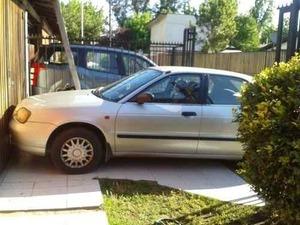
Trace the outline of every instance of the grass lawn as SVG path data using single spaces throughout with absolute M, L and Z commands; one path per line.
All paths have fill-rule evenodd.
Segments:
M 104 208 L 107 213 L 110 225 L 198 225 L 202 224 L 209 225 L 215 224 L 238 225 L 243 224 L 247 225 L 254 224 L 265 224 L 260 222 L 265 220 L 265 215 L 262 208 L 233 204 L 212 199 L 188 193 L 175 189 L 158 185 L 156 182 L 144 181 L 114 180 L 108 179 L 100 179 L 101 187 L 104 197 Z

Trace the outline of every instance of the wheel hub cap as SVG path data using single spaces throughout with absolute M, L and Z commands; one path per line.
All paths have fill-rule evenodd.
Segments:
M 75 137 L 66 141 L 63 145 L 61 149 L 60 155 L 61 159 L 65 165 L 71 168 L 81 168 L 87 165 L 92 161 L 94 154 L 94 149 L 92 145 L 87 139 L 79 137 Z

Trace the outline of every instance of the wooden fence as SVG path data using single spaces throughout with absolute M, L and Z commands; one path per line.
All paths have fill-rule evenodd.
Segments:
M 9 106 L 17 103 L 24 97 L 25 73 L 25 64 L 24 41 L 24 27 L 23 10 L 18 7 L 13 1 L 9 0 L 1 0 L 0 3 L 0 118 Z
M 8 146 L 9 140 L 7 125 L 8 112 L 2 117 L 7 108 L 11 105 L 15 105 L 24 97 L 25 71 L 24 35 L 24 27 L 23 10 L 10 0 L 0 0 L 0 173 L 6 163 L 10 152 L 9 144 Z
M 230 53 L 219 53 L 211 54 L 195 53 L 195 59 L 194 66 L 197 67 L 209 68 L 227 70 L 252 75 L 256 74 L 260 72 L 265 68 L 273 65 L 275 61 L 275 51 L 267 51 L 263 52 L 252 52 Z M 150 58 L 155 61 L 159 65 L 165 66 L 170 65 L 172 54 L 171 52 L 169 53 L 157 53 Z M 175 55 L 174 65 L 181 66 L 181 53 L 176 51 Z M 286 56 L 285 51 L 283 51 L 282 56 Z M 281 59 L 285 62 L 285 57 Z

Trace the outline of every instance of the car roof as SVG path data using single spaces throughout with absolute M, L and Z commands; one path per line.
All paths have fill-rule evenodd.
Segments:
M 114 52 L 133 55 L 137 55 L 137 56 L 142 58 L 149 62 L 154 66 L 156 66 L 156 63 L 142 54 L 133 51 L 122 49 L 124 48 L 118 48 L 106 47 L 94 45 L 87 45 L 71 44 L 70 47 L 74 49 L 74 48 L 81 49 L 99 50 L 106 51 Z M 55 48 L 61 48 L 63 47 L 62 44 L 58 44 L 57 43 L 49 45 Z
M 162 71 L 162 72 L 177 73 L 197 73 L 210 74 L 219 75 L 230 76 L 244 79 L 248 81 L 250 81 L 254 78 L 252 76 L 240 73 L 230 71 L 214 69 L 205 68 L 195 67 L 174 66 L 158 66 L 156 67 L 151 67 L 151 68 Z

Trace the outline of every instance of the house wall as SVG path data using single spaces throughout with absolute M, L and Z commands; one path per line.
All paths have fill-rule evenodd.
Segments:
M 165 16 L 162 20 L 157 22 L 157 23 L 152 25 L 151 30 L 151 41 L 154 42 L 166 42 L 179 43 L 183 43 L 183 37 L 184 29 L 196 24 L 196 20 L 194 16 L 186 15 L 172 14 L 170 14 Z

